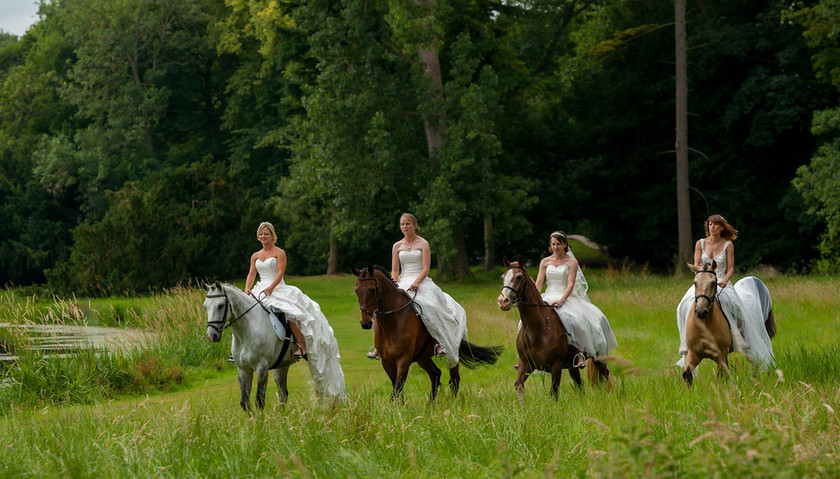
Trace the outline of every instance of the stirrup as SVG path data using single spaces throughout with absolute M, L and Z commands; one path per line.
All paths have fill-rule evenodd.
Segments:
M 366 357 L 369 359 L 375 360 L 379 360 L 379 352 L 377 351 L 375 346 L 371 346 L 368 351 Z
M 578 369 L 584 369 L 586 366 L 586 358 L 584 354 L 580 352 L 574 356 L 573 361 L 573 366 Z M 582 361 L 578 361 L 578 358 L 582 359 L 580 360 Z

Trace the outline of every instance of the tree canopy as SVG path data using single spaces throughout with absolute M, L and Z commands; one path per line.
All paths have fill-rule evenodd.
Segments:
M 183 0 L 44 0 L 38 21 L 22 38 L 0 33 L 0 283 L 22 285 L 48 283 L 53 290 L 90 294 L 141 291 L 199 278 L 244 276 L 258 223 L 275 222 L 293 274 L 332 274 L 370 263 L 388 264 L 400 213 L 410 210 L 420 218 L 421 234 L 430 240 L 439 274 L 449 277 L 469 275 L 471 265 L 494 266 L 503 255 L 540 259 L 552 230 L 581 234 L 604 246 L 611 257 L 667 271 L 674 268 L 678 248 L 674 148 L 674 9 L 671 0 L 531 0 L 512 2 L 461 0 Z M 690 206 L 697 238 L 707 215 L 720 212 L 740 230 L 739 266 L 769 264 L 782 269 L 836 271 L 840 260 L 840 140 L 836 25 L 840 8 L 836 0 L 800 2 L 704 0 L 687 4 Z

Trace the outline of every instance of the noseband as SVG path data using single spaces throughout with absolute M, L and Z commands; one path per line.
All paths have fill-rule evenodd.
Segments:
M 511 304 L 516 307 L 522 305 L 540 307 L 554 307 L 544 301 L 542 304 L 528 303 L 522 302 L 522 291 L 526 282 L 524 278 L 516 289 L 510 286 L 503 285 L 500 294 L 504 293 L 505 289 L 508 289 L 515 294 L 515 298 L 511 300 Z M 518 269 L 522 270 L 523 274 L 527 274 L 525 268 L 519 265 L 511 265 L 507 267 L 508 272 L 512 269 Z
M 704 298 L 709 301 L 709 303 L 713 305 L 715 300 L 715 297 L 709 297 L 708 295 L 702 294 L 697 294 L 694 296 L 694 300 L 695 306 L 699 298 Z M 716 275 L 715 271 L 703 269 L 704 270 L 697 271 L 696 274 L 705 273 Z
M 258 299 L 256 303 L 248 308 L 243 312 L 231 321 L 227 322 L 228 313 L 233 314 L 231 302 L 224 289 L 221 289 L 222 294 L 206 295 L 206 298 L 225 298 L 225 309 L 221 320 L 207 321 L 208 327 L 213 329 L 221 335 L 224 329 L 231 327 L 231 325 L 240 319 L 258 304 L 261 304 Z

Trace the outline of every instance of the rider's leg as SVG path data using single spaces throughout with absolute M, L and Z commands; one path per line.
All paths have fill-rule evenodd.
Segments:
M 298 345 L 298 349 L 295 353 L 296 356 L 303 356 L 307 353 L 305 340 L 298 326 L 295 321 L 289 319 L 288 324 L 295 339 Z

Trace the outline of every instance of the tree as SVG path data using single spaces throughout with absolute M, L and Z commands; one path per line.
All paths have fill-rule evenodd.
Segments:
M 687 84 L 686 19 L 685 0 L 675 0 L 674 4 L 675 14 L 675 45 L 676 67 L 676 167 L 678 242 L 678 256 L 677 267 L 686 262 L 693 263 L 691 228 L 691 216 L 689 196 L 688 134 L 687 115 Z M 676 271 L 683 271 L 680 267 Z
M 819 248 L 823 258 L 815 264 L 818 270 L 836 273 L 840 268 L 840 110 L 836 93 L 830 107 L 813 113 L 812 132 L 823 141 L 808 165 L 800 166 L 792 183 L 805 200 L 810 211 L 826 223 Z M 836 26 L 840 20 L 840 2 L 829 0 L 822 0 L 815 5 L 790 12 L 786 17 L 805 27 L 804 35 L 812 52 L 811 58 L 818 78 L 835 88 L 835 94 L 840 88 L 840 43 L 835 32 Z

